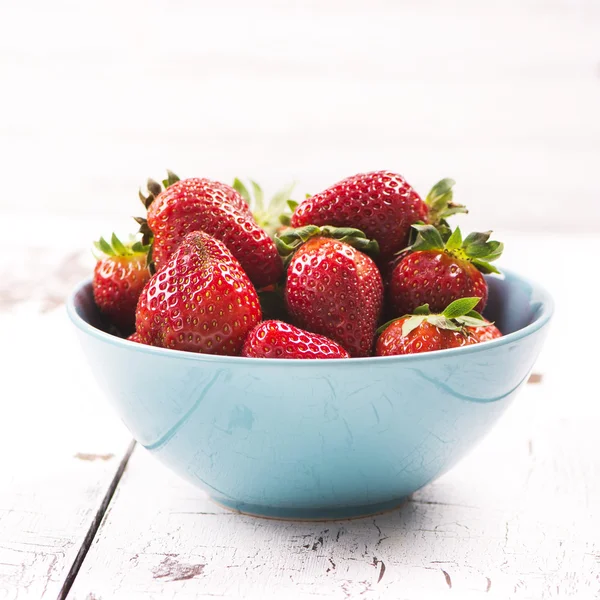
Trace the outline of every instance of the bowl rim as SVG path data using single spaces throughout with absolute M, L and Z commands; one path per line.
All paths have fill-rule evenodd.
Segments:
M 433 360 L 441 356 L 468 355 L 507 345 L 530 336 L 545 326 L 550 320 L 554 312 L 554 300 L 545 287 L 533 280 L 522 276 L 509 269 L 502 269 L 502 275 L 493 277 L 503 279 L 507 276 L 531 287 L 532 293 L 541 305 L 541 309 L 536 319 L 525 327 L 496 339 L 479 344 L 414 354 L 333 359 L 307 359 L 261 358 L 204 354 L 151 346 L 135 342 L 104 332 L 85 321 L 77 312 L 75 305 L 75 298 L 85 287 L 91 284 L 92 276 L 88 277 L 76 284 L 67 298 L 66 307 L 69 318 L 79 330 L 101 341 L 110 343 L 116 346 L 131 349 L 135 346 L 138 351 L 142 353 L 202 362 L 224 362 L 232 364 L 240 363 L 247 365 L 249 361 L 263 365 L 285 365 L 295 369 L 308 363 L 329 368 L 333 364 L 361 364 L 376 365 L 391 362 L 409 363 L 416 361 Z

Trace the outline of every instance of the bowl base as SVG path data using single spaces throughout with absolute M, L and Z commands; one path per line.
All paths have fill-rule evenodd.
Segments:
M 222 507 L 237 513 L 255 517 L 278 520 L 291 521 L 323 521 L 356 519 L 372 516 L 397 509 L 407 501 L 409 497 L 398 498 L 385 502 L 367 505 L 313 508 L 278 507 L 257 505 L 209 496 L 212 501 Z

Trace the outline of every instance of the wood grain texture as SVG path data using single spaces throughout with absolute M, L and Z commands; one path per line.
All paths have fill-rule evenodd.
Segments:
M 137 447 L 71 592 L 70 599 L 223 598 L 442 598 L 452 593 L 461 598 L 504 599 L 597 598 L 600 593 L 600 515 L 600 459 L 596 443 L 600 420 L 596 389 L 595 346 L 574 326 L 570 309 L 582 295 L 593 297 L 600 292 L 598 281 L 588 281 L 580 287 L 568 285 L 569 281 L 583 282 L 587 267 L 584 262 L 572 262 L 563 249 L 577 245 L 582 255 L 589 255 L 600 241 L 597 237 L 563 238 L 503 234 L 508 250 L 503 264 L 548 283 L 556 300 L 557 312 L 548 342 L 535 370 L 542 378 L 527 386 L 490 435 L 457 468 L 413 496 L 401 509 L 374 518 L 316 523 L 282 522 L 237 515 L 219 507 L 156 463 L 145 451 Z
M 0 422 L 0 596 L 4 600 L 27 599 L 56 599 L 94 521 L 129 444 L 130 436 L 109 410 L 86 365 L 64 312 L 63 299 L 74 280 L 81 278 L 80 255 L 51 248 L 25 249 L 2 242 L 0 246 L 0 356 L 2 392 L 2 413 Z
M 441 480 L 424 489 L 400 510 L 370 519 L 316 523 L 282 522 L 243 516 L 223 510 L 159 467 L 144 451 L 137 449 L 69 598 L 281 598 L 334 598 L 441 597 L 451 589 L 462 598 L 547 598 L 562 597 L 595 598 L 600 591 L 600 544 L 597 537 L 600 521 L 593 508 L 600 499 L 597 477 L 600 461 L 594 450 L 593 426 L 574 420 L 550 424 L 534 415 L 541 412 L 548 393 L 541 387 L 530 386 L 500 425 L 467 461 Z M 581 435 L 590 441 L 580 444 Z
M 439 177 L 454 176 L 461 199 L 471 207 L 473 226 L 561 231 L 573 226 L 597 232 L 600 220 L 599 183 L 593 172 L 600 160 L 600 88 L 599 5 L 595 0 L 507 1 L 483 4 L 474 0 L 409 2 L 373 1 L 368 6 L 356 1 L 285 3 L 263 0 L 253 2 L 201 3 L 190 1 L 73 3 L 69 0 L 39 1 L 1 4 L 0 19 L 10 23 L 0 42 L 0 77 L 10 84 L 0 100 L 0 157 L 6 173 L 0 204 L 4 209 L 115 215 L 138 210 L 137 187 L 149 175 L 158 177 L 167 166 L 186 176 L 203 175 L 229 181 L 235 176 L 253 176 L 272 191 L 290 180 L 300 181 L 298 196 L 324 188 L 342 177 L 369 169 L 390 168 L 401 172 L 424 194 Z M 564 210 L 569 201 L 577 202 L 577 210 Z M 23 181 L 34 191 L 24 193 Z

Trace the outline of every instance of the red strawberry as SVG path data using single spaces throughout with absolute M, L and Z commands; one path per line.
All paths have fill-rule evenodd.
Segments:
M 393 269 L 388 286 L 389 303 L 394 315 L 409 314 L 417 307 L 425 303 L 429 304 L 432 311 L 439 312 L 453 300 L 470 296 L 477 296 L 481 299 L 477 307 L 481 312 L 487 303 L 488 287 L 482 273 L 500 272 L 489 262 L 498 259 L 503 250 L 503 244 L 496 241 L 488 241 L 492 232 L 472 233 L 463 241 L 460 229 L 456 228 L 445 242 L 437 229 L 430 225 L 413 225 L 414 229 L 419 233 L 409 253 L 405 254 Z
M 273 320 L 261 322 L 248 334 L 242 350 L 242 356 L 258 358 L 312 359 L 350 358 L 348 352 L 341 346 L 327 337 L 306 331 L 284 322 Z
M 410 317 L 403 317 L 391 324 L 379 337 L 376 344 L 375 354 L 378 356 L 388 356 L 419 353 L 440 350 L 446 348 L 446 342 L 444 332 L 433 325 L 425 321 L 414 329 L 404 333 L 406 324 Z
M 356 248 L 373 251 L 377 248 L 376 242 L 368 241 L 362 232 L 355 229 L 307 226 L 303 228 L 289 230 L 277 236 L 275 240 L 283 256 L 295 252 L 289 262 L 285 292 L 286 305 L 289 313 L 298 325 L 307 330 L 327 336 L 343 346 L 354 357 L 371 355 L 375 331 L 382 307 L 383 286 L 380 274 L 373 260 Z
M 489 323 L 473 310 L 479 300 L 478 296 L 470 298 L 462 298 L 451 303 L 441 314 L 431 314 L 428 305 L 419 306 L 413 314 L 404 316 L 385 324 L 378 331 L 382 333 L 377 340 L 375 354 L 379 356 L 385 356 L 411 354 L 459 347 L 473 344 L 478 342 L 472 332 L 480 328 L 482 323 Z
M 147 261 L 148 247 L 144 246 L 139 242 L 133 244 L 125 245 L 113 233 L 110 244 L 103 237 L 95 244 L 96 248 L 105 255 L 97 261 L 95 268 L 92 285 L 95 302 L 102 313 L 123 332 L 127 333 L 133 329 L 135 322 L 135 312 L 138 299 L 144 286 L 150 277 Z
M 142 342 L 151 345 L 210 354 L 237 355 L 240 351 L 247 334 L 262 318 L 256 291 L 239 263 L 222 242 L 202 232 L 189 232 L 163 268 L 153 276 L 143 290 L 138 303 L 136 315 L 136 329 Z
M 127 337 L 127 340 L 138 343 L 142 343 L 139 334 L 136 332 L 134 332 L 134 333 Z
M 381 261 L 386 261 L 409 244 L 410 227 L 414 222 L 424 221 L 437 225 L 445 222 L 445 218 L 458 212 L 466 212 L 464 207 L 453 203 L 451 188 L 455 181 L 445 179 L 436 184 L 424 202 L 402 176 L 389 171 L 378 171 L 350 177 L 307 199 L 296 208 L 291 220 L 291 226 L 298 227 L 311 224 L 320 226 L 329 225 L 340 227 L 354 227 L 364 232 L 367 237 L 376 240 L 379 244 Z
M 161 187 L 155 182 L 149 181 L 150 195 L 143 200 L 148 209 L 147 224 L 153 236 L 153 259 L 158 269 L 165 264 L 187 233 L 194 231 L 203 231 L 223 242 L 240 263 L 257 289 L 273 283 L 282 275 L 282 264 L 273 242 L 254 220 L 247 204 L 238 192 L 226 184 L 202 178 L 179 180 L 171 176 L 165 181 L 166 189 L 156 195 Z
M 501 332 L 495 325 L 484 320 L 483 324 L 476 327 L 467 327 L 471 337 L 478 343 L 489 341 L 502 337 L 503 334 Z

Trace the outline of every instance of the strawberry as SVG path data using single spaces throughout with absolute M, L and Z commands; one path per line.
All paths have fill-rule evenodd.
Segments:
M 142 343 L 139 334 L 136 332 L 134 332 L 134 333 L 127 337 L 127 340 L 138 343 Z
M 396 264 L 388 281 L 388 296 L 393 315 L 409 314 L 418 306 L 428 302 L 433 312 L 439 312 L 452 301 L 464 297 L 477 296 L 481 299 L 476 309 L 482 311 L 487 303 L 488 287 L 482 273 L 500 273 L 490 262 L 499 258 L 503 250 L 503 243 L 489 240 L 491 232 L 473 233 L 463 240 L 458 226 L 445 241 L 439 231 L 431 225 L 412 225 L 418 234 L 415 242 Z
M 484 324 L 477 327 L 466 327 L 471 337 L 478 343 L 489 341 L 502 337 L 503 334 L 501 332 L 495 325 L 484 320 Z
M 248 334 L 242 350 L 242 356 L 258 358 L 312 359 L 350 358 L 348 352 L 341 346 L 327 337 L 306 331 L 290 324 L 275 320 L 268 320 L 259 324 Z
M 127 333 L 133 329 L 135 321 L 135 312 L 138 299 L 144 286 L 150 277 L 147 261 L 148 247 L 139 242 L 123 244 L 114 233 L 109 244 L 102 236 L 99 241 L 94 243 L 95 247 L 102 253 L 95 266 L 92 284 L 95 302 L 100 311 L 104 315 L 122 332 Z
M 254 220 L 247 204 L 239 193 L 228 185 L 203 178 L 195 178 L 180 180 L 170 172 L 168 179 L 164 181 L 166 189 L 160 192 L 160 185 L 149 179 L 149 193 L 147 197 L 141 196 L 147 208 L 147 225 L 143 219 L 137 219 L 142 226 L 141 231 L 150 231 L 153 237 L 153 258 L 158 270 L 164 265 L 187 233 L 201 230 L 223 242 L 242 266 L 255 286 L 259 288 L 276 282 L 282 274 L 282 264 L 273 242 Z
M 452 202 L 452 188 L 454 181 L 450 179 L 445 179 L 436 184 L 424 202 L 402 176 L 389 171 L 378 171 L 350 177 L 307 199 L 296 208 L 290 223 L 294 228 L 311 224 L 319 226 L 328 225 L 340 227 L 354 227 L 364 232 L 367 237 L 377 241 L 380 248 L 380 260 L 384 262 L 408 245 L 411 225 L 416 222 L 426 222 L 436 225 L 444 225 L 446 217 L 459 212 L 466 212 L 465 208 Z
M 404 333 L 404 326 L 410 317 L 402 318 L 390 325 L 382 335 L 377 340 L 375 352 L 376 356 L 387 356 L 419 353 L 440 350 L 446 348 L 446 342 L 444 332 L 433 325 L 425 321 L 413 330 Z
M 281 254 L 287 258 L 287 278 L 285 286 L 285 299 L 288 312 L 299 326 L 309 331 L 327 336 L 341 345 L 354 357 L 371 355 L 375 331 L 382 307 L 383 287 L 381 276 L 373 260 L 359 250 L 376 252 L 378 243 L 367 240 L 364 234 L 356 229 L 308 226 L 283 232 L 275 238 Z
M 457 299 L 446 307 L 442 313 L 432 315 L 427 304 L 417 307 L 413 314 L 404 316 L 387 323 L 379 328 L 380 335 L 377 341 L 375 353 L 378 356 L 385 356 L 420 353 L 470 345 L 479 342 L 473 332 L 481 329 L 486 329 L 489 324 L 473 309 L 481 300 L 477 297 Z
M 257 294 L 248 277 L 239 263 L 223 243 L 203 232 L 197 231 L 186 234 L 180 245 L 160 271 L 153 275 L 140 295 L 136 313 L 136 330 L 142 343 L 168 348 L 211 354 L 235 355 L 239 354 L 247 334 L 262 318 Z

